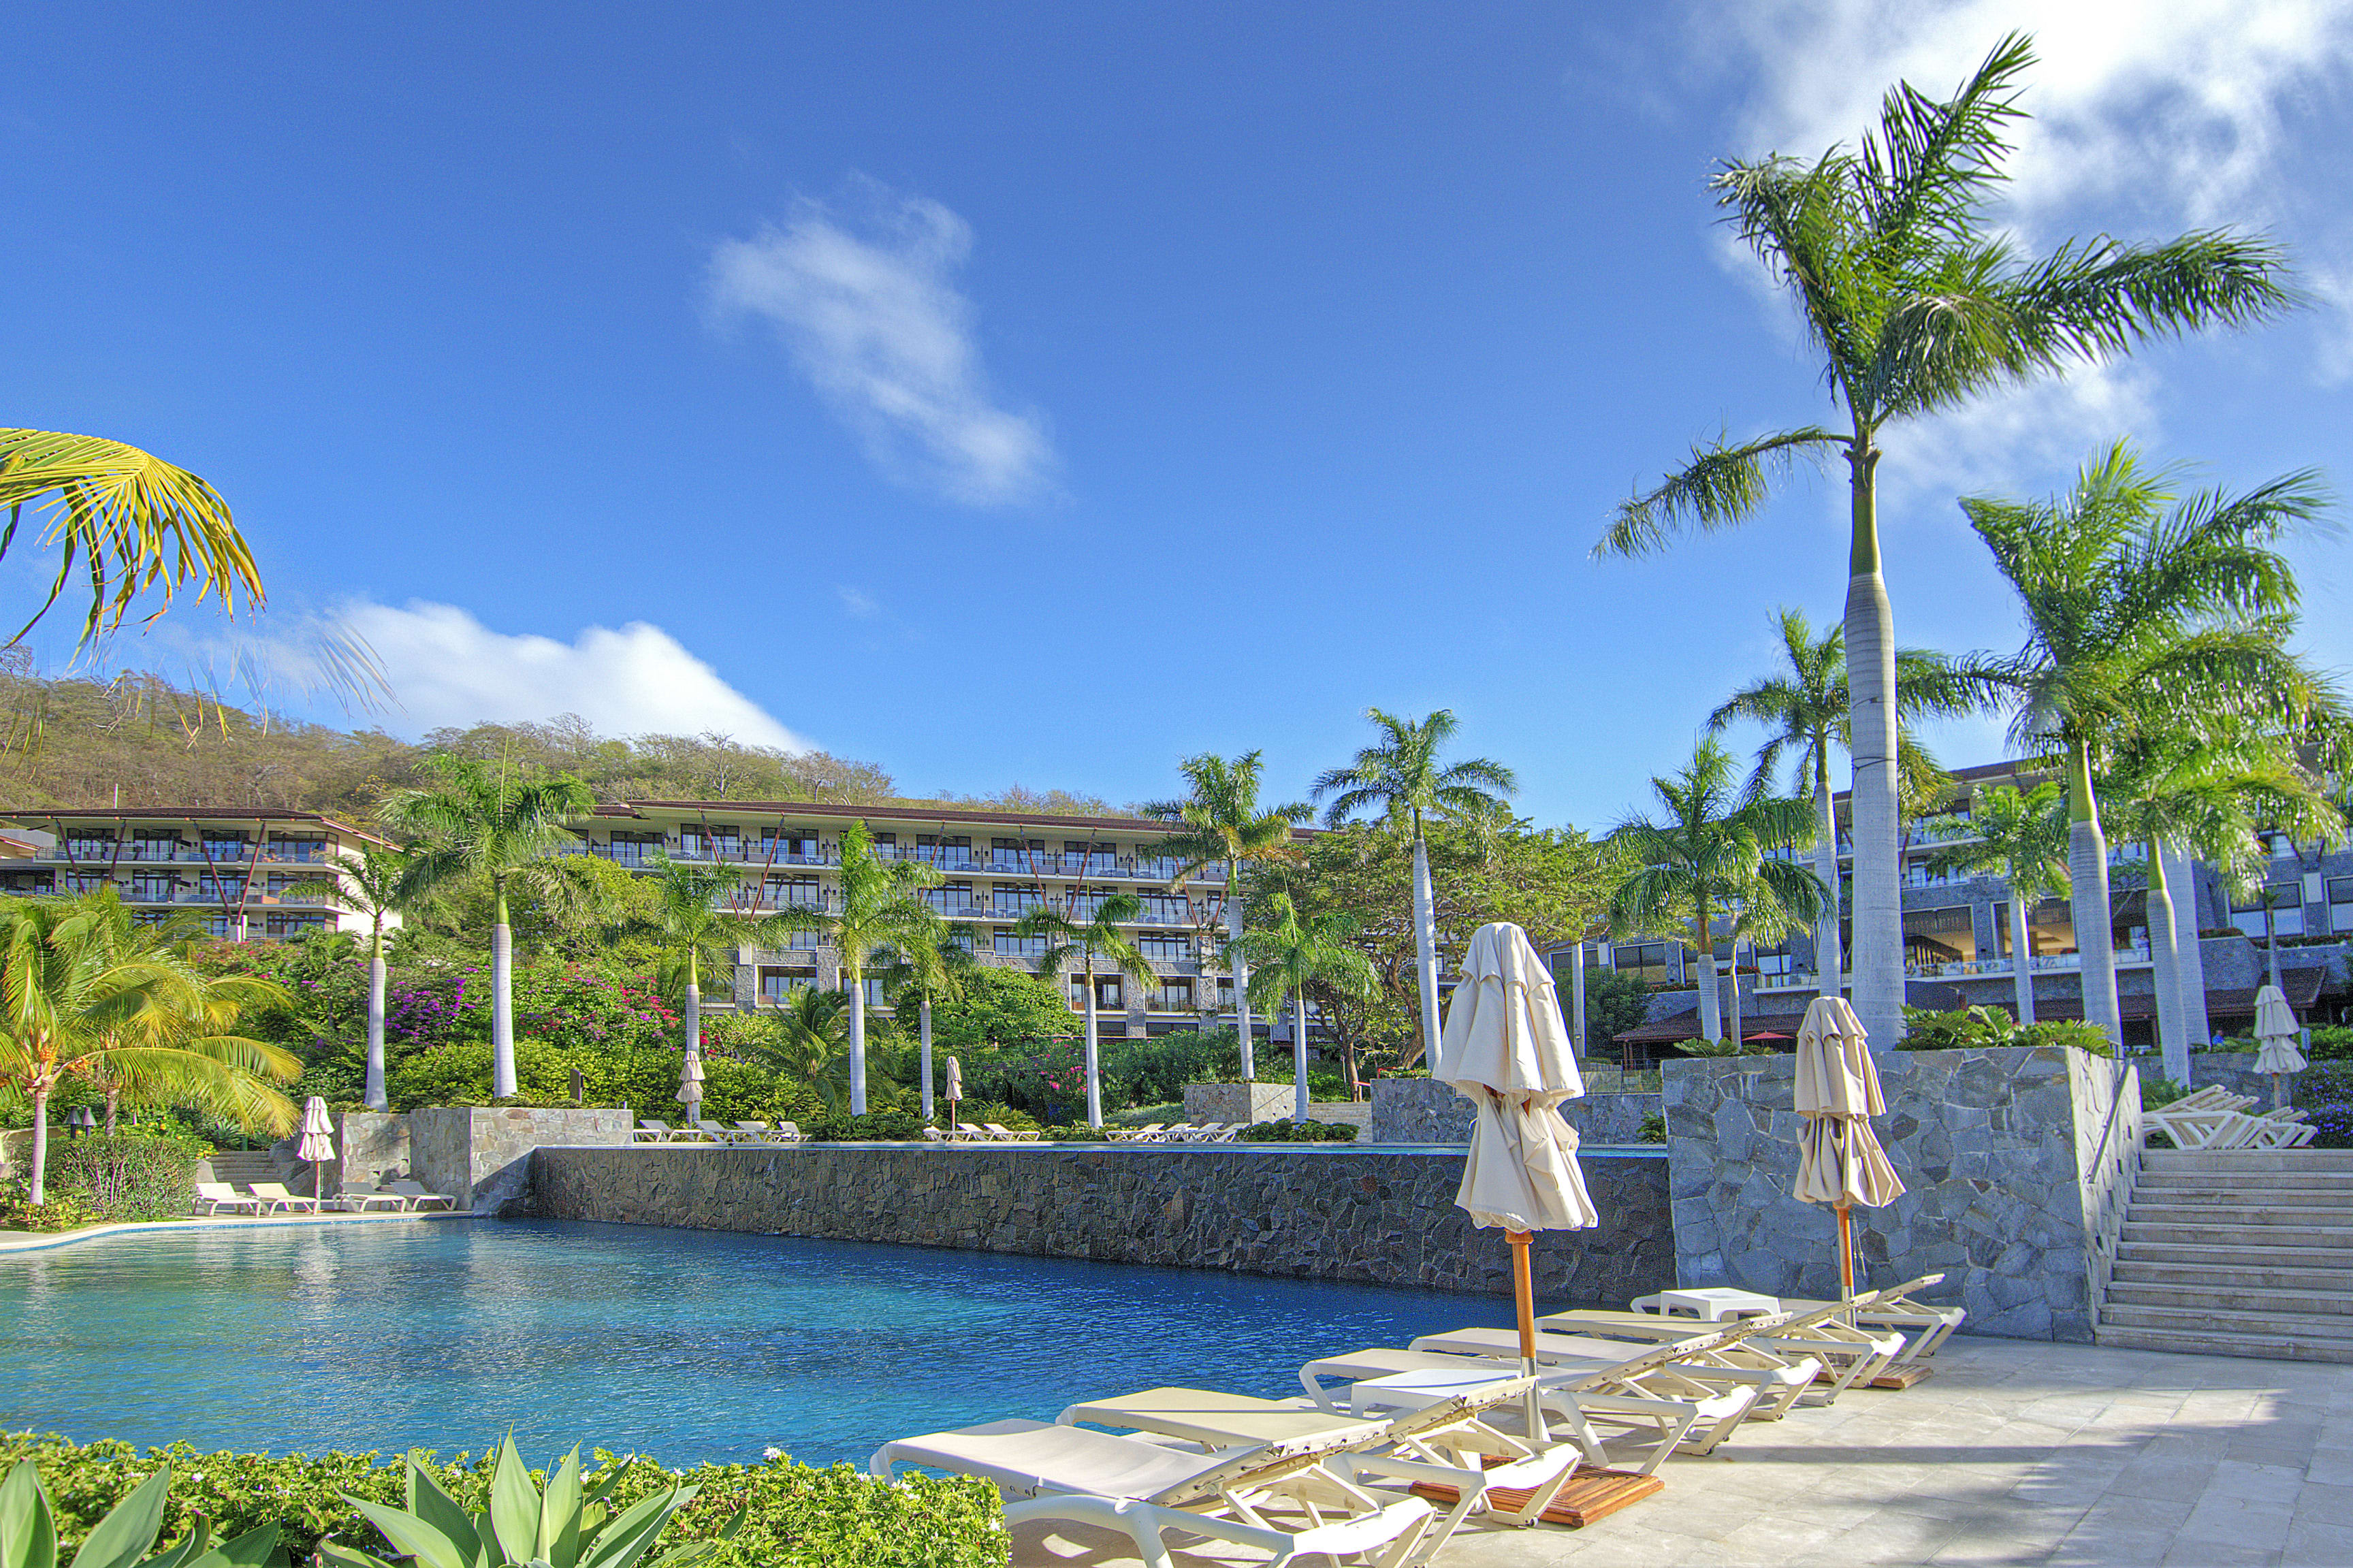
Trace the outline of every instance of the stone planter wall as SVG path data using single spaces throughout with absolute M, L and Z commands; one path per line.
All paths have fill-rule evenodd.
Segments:
M 1293 1150 L 1133 1146 L 1029 1148 L 827 1146 L 774 1149 L 645 1145 L 618 1148 L 543 1147 L 530 1157 L 536 1212 L 546 1216 L 910 1244 L 1508 1294 L 1509 1250 L 1499 1232 L 1477 1232 L 1452 1202 L 1463 1171 L 1461 1156 L 1382 1152 L 1342 1145 Z M 1587 1160 L 1584 1172 L 1603 1222 L 1596 1231 L 1541 1235 L 1534 1245 L 1538 1298 L 1548 1305 L 1616 1305 L 1672 1282 L 1673 1255 L 1667 1218 L 1667 1161 L 1656 1156 L 1625 1155 Z
M 2131 1177 L 2084 1168 L 2107 1117 L 2090 1079 L 2111 1071 L 2106 1061 L 2056 1048 L 1878 1053 L 1875 1058 L 1889 1110 L 1873 1126 L 1907 1192 L 1887 1209 L 1852 1211 L 1859 1269 L 1865 1283 L 1883 1284 L 1941 1269 L 1947 1279 L 1929 1295 L 1964 1303 L 1973 1333 L 2090 1342 L 2099 1231 Z M 1792 1109 L 1793 1056 L 1668 1061 L 1664 1080 L 1678 1268 L 1684 1286 L 1729 1285 L 1779 1296 L 1833 1297 L 1839 1288 L 1835 1220 L 1828 1207 L 1800 1203 L 1790 1194 L 1803 1120 Z
M 544 1144 L 628 1145 L 632 1120 L 628 1110 L 497 1108 L 427 1108 L 407 1113 L 409 1160 L 414 1177 L 430 1191 L 452 1195 L 459 1211 L 495 1215 L 528 1196 L 531 1152 Z
M 1364 1137 L 1376 1143 L 1468 1143 L 1472 1119 L 1470 1102 L 1446 1084 L 1425 1079 L 1385 1079 L 1373 1082 L 1370 1130 Z M 1662 1112 L 1662 1096 L 1653 1094 L 1590 1094 L 1562 1105 L 1561 1115 L 1577 1131 L 1582 1144 L 1594 1148 L 1631 1146 L 1639 1143 L 1643 1119 Z
M 1190 1122 L 1231 1122 L 1248 1125 L 1261 1121 L 1291 1120 L 1295 1109 L 1295 1087 L 1289 1085 L 1263 1083 L 1247 1085 L 1237 1082 L 1186 1085 L 1184 1094 L 1186 1120 Z M 1310 1101 L 1310 1121 L 1355 1125 L 1362 1129 L 1367 1125 L 1371 1109 L 1368 1102 Z

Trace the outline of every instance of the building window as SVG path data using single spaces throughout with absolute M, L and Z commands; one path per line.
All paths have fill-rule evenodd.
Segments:
M 1135 944 L 1141 955 L 1148 960 L 1166 962 L 1185 962 L 1194 957 L 1190 936 L 1147 932 L 1136 938 Z
M 68 871 L 61 879 L 63 892 L 69 897 L 94 892 L 108 885 L 111 879 L 106 874 L 95 872 L 77 872 Z
M 180 846 L 176 834 L 166 831 L 138 831 L 133 834 L 130 853 L 132 860 L 172 861 Z
M 783 1005 L 788 1001 L 794 992 L 813 988 L 815 984 L 813 973 L 765 967 L 759 971 L 760 1001 L 771 1005 Z
M 694 859 L 741 859 L 742 839 L 737 827 L 724 825 L 697 825 L 681 828 L 681 858 Z
M 1220 1010 L 1227 1012 L 1235 1011 L 1235 989 L 1231 976 L 1220 976 L 1218 981 L 1219 992 L 1219 1004 Z
M 204 854 L 212 861 L 242 861 L 248 853 L 248 841 L 243 834 L 216 829 L 205 829 L 203 836 Z
M 992 868 L 998 870 L 1021 872 L 1031 870 L 1038 863 L 1034 858 L 1042 855 L 1046 847 L 1044 841 L 998 837 L 992 839 L 991 853 Z
M 1612 951 L 1612 967 L 1619 973 L 1651 984 L 1664 984 L 1672 979 L 1668 944 L 1662 942 L 1617 944 Z
M 269 841 L 269 854 L 272 858 L 301 863 L 315 863 L 327 858 L 327 841 L 322 837 L 299 837 L 281 835 L 272 835 Z
M 883 980 L 878 977 L 870 976 L 863 979 L 866 1004 L 871 1009 L 885 1006 Z M 843 976 L 839 983 L 839 989 L 846 995 L 851 993 L 851 984 L 849 977 Z
M 2254 895 L 2234 895 L 2232 901 L 2232 921 L 2242 932 L 2259 941 L 2266 935 L 2263 892 L 2268 893 L 2272 900 L 2270 930 L 2278 936 L 2292 936 L 2304 934 L 2303 907 L 2300 884 L 2295 880 L 2271 883 L 2266 889 Z
M 177 891 L 177 881 L 173 876 L 140 872 L 132 878 L 129 897 L 134 900 L 153 902 L 168 902 L 173 900 Z
M 1124 1011 L 1124 1005 L 1122 976 L 1099 976 L 1094 979 L 1097 1010 Z M 1085 980 L 1083 976 L 1074 976 L 1071 980 L 1070 994 L 1073 1010 L 1083 1010 L 1085 1004 Z
M 1149 1008 L 1155 1012 L 1192 1012 L 1194 1007 L 1194 984 L 1190 978 L 1164 979 L 1158 983 L 1150 994 Z
M 66 839 L 69 858 L 79 860 L 111 860 L 116 854 L 117 841 L 111 836 L 102 837 L 83 832 L 69 832 Z
M 618 865 L 632 868 L 641 867 L 650 864 L 654 856 L 663 848 L 664 841 L 659 835 L 616 831 L 611 834 L 609 845 L 590 847 Z
M 1043 936 L 1026 936 L 1005 931 L 999 931 L 995 933 L 994 945 L 995 952 L 1001 955 L 1029 957 L 1043 956 L 1048 942 Z
M 818 879 L 814 877 L 785 877 L 772 875 L 765 879 L 764 889 L 764 903 L 774 909 L 798 908 L 815 910 L 822 907 L 822 893 Z
M 1163 893 L 1145 893 L 1139 896 L 1144 906 L 1141 918 L 1145 921 L 1157 924 L 1187 925 L 1191 924 L 1191 914 L 1187 900 L 1181 895 Z
M 2353 877 L 2329 879 L 2326 885 L 2329 909 L 2330 931 L 2337 933 L 2353 932 Z
M 818 837 L 813 829 L 786 827 L 764 829 L 761 847 L 764 858 L 785 863 L 804 864 L 819 863 Z
M 787 951 L 814 952 L 825 945 L 825 932 L 811 931 L 794 931 L 789 932 L 786 947 Z
M 1036 889 L 998 885 L 993 890 L 993 906 L 995 912 L 1002 917 L 1014 918 L 1043 906 L 1042 895 Z

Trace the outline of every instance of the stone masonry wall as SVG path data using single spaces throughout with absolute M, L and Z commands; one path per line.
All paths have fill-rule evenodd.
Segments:
M 459 1211 L 491 1215 L 526 1197 L 530 1184 L 529 1154 L 542 1144 L 628 1145 L 632 1120 L 628 1110 L 498 1108 L 428 1108 L 408 1112 L 410 1165 L 416 1178 L 430 1191 L 452 1195 Z
M 1257 1122 L 1291 1120 L 1296 1104 L 1295 1087 L 1288 1084 L 1191 1083 L 1184 1088 L 1185 1120 L 1195 1124 L 1219 1122 L 1250 1125 Z M 1369 1120 L 1370 1106 L 1363 1102 L 1310 1101 L 1310 1121 L 1352 1124 L 1363 1129 Z
M 1861 1281 L 1883 1285 L 1939 1269 L 1948 1277 L 1930 1296 L 1964 1303 L 1971 1332 L 2084 1342 L 2092 1341 L 2091 1278 L 2069 1053 L 2056 1048 L 1876 1053 L 1887 1112 L 1873 1126 L 1907 1192 L 1886 1209 L 1852 1211 Z M 1778 1296 L 1829 1298 L 1839 1287 L 1833 1211 L 1791 1196 L 1802 1120 L 1792 1108 L 1794 1056 L 1670 1060 L 1663 1078 L 1680 1282 L 1687 1286 L 1729 1285 Z
M 1446 1084 L 1427 1079 L 1386 1079 L 1374 1081 L 1370 1131 L 1359 1136 L 1377 1143 L 1468 1143 L 1472 1118 L 1470 1102 Z M 1563 1104 L 1560 1114 L 1577 1131 L 1582 1144 L 1596 1148 L 1638 1145 L 1643 1119 L 1662 1112 L 1662 1097 L 1655 1094 L 1590 1094 Z
M 540 1147 L 531 1157 L 535 1211 L 545 1216 L 909 1244 L 1508 1294 L 1509 1250 L 1499 1232 L 1477 1232 L 1452 1202 L 1463 1170 L 1461 1158 L 1335 1147 L 1301 1149 L 807 1146 L 786 1149 L 645 1145 L 617 1148 Z M 1667 1162 L 1652 1155 L 1588 1159 L 1583 1168 L 1603 1224 L 1596 1230 L 1540 1235 L 1534 1245 L 1537 1296 L 1547 1304 L 1618 1306 L 1672 1282 L 1673 1251 L 1667 1220 Z

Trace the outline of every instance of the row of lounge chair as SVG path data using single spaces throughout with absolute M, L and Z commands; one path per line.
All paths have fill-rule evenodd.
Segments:
M 2143 1115 L 2147 1131 L 2166 1132 L 2178 1149 L 2211 1152 L 2282 1150 L 2302 1147 L 2311 1142 L 2317 1131 L 2302 1110 L 2282 1107 L 2251 1113 L 2256 1100 L 2211 1085 Z
M 365 1212 L 381 1205 L 396 1212 L 421 1211 L 435 1205 L 454 1210 L 455 1198 L 430 1192 L 414 1181 L 395 1181 L 374 1186 L 350 1183 L 335 1196 L 320 1199 L 290 1192 L 280 1183 L 249 1183 L 240 1194 L 231 1183 L 195 1182 L 192 1213 L 198 1216 L 247 1213 L 260 1216 L 277 1213 Z
M 947 1130 L 925 1126 L 924 1132 L 926 1142 L 939 1143 L 991 1143 L 1036 1142 L 1041 1137 L 1038 1131 L 1016 1131 L 997 1123 L 982 1122 L 963 1124 Z
M 1721 1323 L 1637 1311 L 1569 1311 L 1540 1320 L 1534 1376 L 1522 1374 L 1516 1330 L 1472 1328 L 1422 1337 L 1402 1350 L 1378 1347 L 1314 1359 L 1300 1369 L 1304 1397 L 1278 1401 L 1196 1389 L 1157 1388 L 1071 1405 L 1052 1423 L 1017 1419 L 902 1439 L 876 1451 L 870 1468 L 884 1479 L 903 1463 L 988 1479 L 1007 1499 L 1006 1521 L 1067 1521 L 1127 1533 L 1145 1564 L 1167 1568 L 1170 1535 L 1253 1548 L 1282 1563 L 1321 1552 L 1395 1568 L 1426 1565 L 1467 1519 L 1482 1512 L 1513 1526 L 1583 1521 L 1660 1488 L 1654 1473 L 1672 1453 L 1711 1454 L 1748 1421 L 1778 1421 L 1801 1404 L 1828 1405 L 1858 1385 L 1903 1386 L 1913 1379 L 1885 1375 L 1930 1355 L 1960 1323 L 1963 1312 L 1915 1299 L 1943 1278 L 1934 1274 L 1845 1302 L 1778 1301 L 1779 1310 Z M 1532 1394 L 1544 1424 L 1533 1427 L 1524 1413 Z
M 1156 1123 L 1134 1129 L 1111 1131 L 1109 1139 L 1118 1142 L 1172 1143 L 1186 1142 L 1235 1142 L 1247 1124 L 1209 1122 L 1198 1124 L 1181 1123 L 1166 1125 Z
M 731 1128 L 711 1120 L 699 1120 L 691 1124 L 673 1128 L 659 1120 L 642 1119 L 631 1136 L 634 1143 L 712 1143 L 776 1147 L 802 1142 L 802 1133 L 795 1121 L 784 1121 L 774 1124 L 758 1121 L 739 1121 Z

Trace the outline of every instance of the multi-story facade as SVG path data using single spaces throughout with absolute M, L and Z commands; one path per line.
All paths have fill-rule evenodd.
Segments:
M 2002 763 L 1956 771 L 1952 798 L 1936 816 L 1906 823 L 1902 841 L 1901 895 L 1907 973 L 1919 1005 L 2014 1006 L 2014 963 L 2031 964 L 2039 1017 L 2082 1017 L 2082 945 L 2068 899 L 2045 899 L 2029 911 L 2027 953 L 2010 952 L 2004 878 L 1936 870 L 1937 852 L 1971 837 L 1968 821 L 1975 791 L 1991 784 L 2030 787 L 2042 779 L 2021 763 Z M 2334 1022 L 2347 1008 L 2347 949 L 2353 942 L 2353 850 L 2334 850 L 2274 837 L 2265 881 L 2286 990 L 2306 1022 Z M 2243 1033 L 2266 961 L 2264 897 L 2232 894 L 2212 867 L 2168 858 L 2167 883 L 2182 942 L 2197 938 L 2211 1027 Z M 2111 910 L 2106 940 L 2115 955 L 2126 1044 L 2152 1044 L 2156 985 L 2147 910 L 2147 847 L 2129 843 L 2111 845 Z M 1813 933 L 1801 930 L 1769 946 L 1741 945 L 1736 957 L 1749 1026 L 1779 1029 L 1770 1019 L 1819 994 Z M 1696 979 L 1697 963 L 1683 942 L 1644 939 L 1587 944 L 1586 962 L 1635 974 L 1663 991 L 1645 1034 L 1663 1044 Z M 1836 796 L 1842 874 L 1852 870 L 1846 795 Z M 1811 866 L 1811 850 L 1795 857 Z
M 742 881 L 731 907 L 752 915 L 797 906 L 827 910 L 836 905 L 841 835 L 853 822 L 865 822 L 880 854 L 931 865 L 944 879 L 923 895 L 935 910 L 968 932 L 982 964 L 1032 969 L 1046 943 L 1013 929 L 1023 915 L 1042 906 L 1084 921 L 1113 893 L 1133 892 L 1144 905 L 1127 931 L 1155 972 L 1149 987 L 1100 973 L 1094 979 L 1102 1032 L 1108 1037 L 1156 1036 L 1231 1019 L 1236 1010 L 1230 977 L 1214 959 L 1226 935 L 1223 866 L 1207 867 L 1172 891 L 1178 862 L 1147 854 L 1148 847 L 1169 833 L 1168 824 L 1143 817 L 1038 815 L 944 808 L 779 803 L 633 801 L 603 805 L 576 824 L 577 853 L 593 854 L 633 868 L 649 868 L 656 856 L 738 867 Z M 782 948 L 739 952 L 733 1002 L 742 1010 L 776 1005 L 799 987 L 840 985 L 838 954 L 812 932 Z M 1287 1021 L 1253 1016 L 1254 1035 L 1288 1037 Z M 1082 1008 L 1084 980 L 1075 973 L 1061 977 L 1067 1001 Z M 879 982 L 869 976 L 870 1004 L 882 1005 Z
M 111 884 L 142 917 L 158 921 L 174 913 L 193 913 L 207 921 L 215 938 L 229 941 L 287 940 L 314 931 L 365 928 L 365 918 L 335 909 L 316 885 L 364 846 L 385 844 L 379 837 L 322 815 L 263 809 L 153 808 L 0 811 L 11 829 L 0 868 L 0 891 L 15 894 L 71 896 Z

